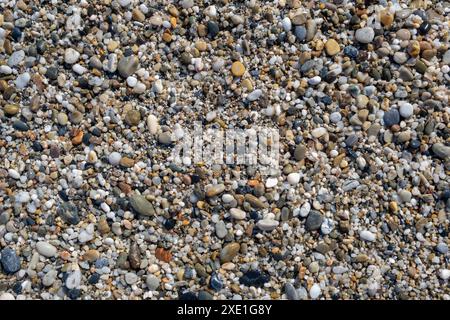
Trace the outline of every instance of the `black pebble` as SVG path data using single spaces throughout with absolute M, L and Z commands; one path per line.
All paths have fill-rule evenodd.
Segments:
M 11 35 L 15 42 L 19 41 L 22 35 L 22 32 L 18 27 L 14 27 L 11 32 Z
M 176 224 L 176 221 L 173 219 L 166 219 L 164 223 L 164 227 L 168 230 L 170 230 L 174 228 Z
M 81 293 L 82 292 L 78 289 L 72 289 L 70 290 L 69 290 L 67 294 L 70 299 L 74 300 L 80 297 Z
M 212 21 L 208 21 L 207 25 L 208 35 L 211 38 L 215 38 L 219 32 L 219 27 L 216 23 Z
M 420 34 L 424 35 L 428 33 L 431 28 L 431 24 L 425 21 L 420 25 L 420 26 L 418 30 Z
M 98 283 L 98 282 L 100 278 L 100 274 L 96 273 L 94 273 L 89 277 L 88 282 L 89 284 L 93 285 L 97 283 Z

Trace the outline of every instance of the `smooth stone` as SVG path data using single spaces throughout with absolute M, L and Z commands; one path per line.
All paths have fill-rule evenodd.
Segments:
M 7 63 L 9 67 L 13 67 L 19 64 L 24 60 L 26 55 L 25 52 L 26 51 L 20 50 L 12 53 L 10 57 L 8 59 Z
M 24 132 L 29 130 L 29 126 L 27 124 L 20 120 L 17 120 L 13 122 L 13 128 L 19 131 L 23 131 Z
M 155 210 L 153 206 L 144 196 L 137 194 L 133 194 L 129 199 L 131 205 L 135 211 L 141 215 L 146 216 L 151 216 L 155 215 Z
M 286 296 L 288 300 L 298 300 L 300 299 L 296 289 L 295 288 L 291 283 L 286 283 L 284 288 Z
M 327 134 L 328 133 L 327 129 L 323 127 L 318 127 L 320 128 L 316 128 L 311 131 L 311 135 L 315 138 L 319 138 Z
M 298 173 L 291 173 L 287 176 L 287 180 L 289 184 L 294 185 L 298 184 L 300 180 L 300 174 Z
M 245 68 L 243 64 L 239 61 L 235 61 L 232 65 L 231 67 L 231 71 L 233 75 L 233 76 L 237 77 L 241 77 L 245 72 L 246 69 Z
M 301 160 L 305 159 L 307 149 L 305 145 L 299 144 L 298 144 L 295 149 L 294 154 L 294 158 L 298 161 L 303 161 Z
M 450 65 L 450 49 L 448 50 L 447 50 L 444 54 L 442 58 L 442 63 L 446 65 Z
M 266 188 L 270 188 L 275 187 L 278 183 L 278 179 L 276 178 L 268 178 L 266 181 L 266 185 L 265 183 Z
M 235 242 L 236 243 L 231 243 L 226 245 L 221 251 L 220 253 L 220 257 L 221 263 L 231 262 L 233 259 L 238 253 L 240 249 L 240 244 Z
M 282 26 L 284 30 L 284 31 L 288 32 L 291 31 L 292 27 L 292 23 L 289 17 L 285 17 L 282 21 Z
M 132 285 L 137 282 L 139 278 L 138 277 L 135 273 L 131 272 L 129 272 L 125 274 L 125 280 L 127 284 Z
M 44 256 L 48 258 L 55 256 L 57 252 L 57 248 L 50 244 L 50 243 L 42 241 L 41 241 L 36 244 L 36 249 L 40 255 Z
M 323 222 L 324 218 L 322 214 L 319 212 L 314 210 L 310 212 L 306 220 L 305 226 L 307 231 L 314 231 L 320 229 L 321 226 Z
M 213 295 L 206 291 L 203 290 L 198 293 L 198 299 L 201 300 L 212 300 L 214 299 Z
M 450 269 L 441 269 L 439 272 L 439 277 L 443 280 L 448 280 L 450 277 Z
M 122 158 L 121 154 L 117 152 L 113 152 L 108 156 L 108 160 L 111 165 L 115 166 L 119 165 Z
M 307 217 L 309 214 L 311 210 L 311 206 L 309 202 L 305 202 L 300 208 L 299 216 L 300 215 L 302 217 Z
M 82 275 L 80 270 L 75 270 L 71 272 L 66 279 L 65 284 L 68 290 L 69 289 L 76 289 L 80 286 L 81 282 L 81 279 Z
M 17 255 L 15 250 L 11 248 L 7 247 L 8 248 L 4 248 L 1 252 L 1 257 L 0 261 L 2 265 L 3 271 L 7 274 L 13 274 L 20 270 L 20 259 Z
M 373 233 L 367 230 L 364 230 L 360 232 L 360 235 L 361 239 L 370 242 L 374 242 L 376 239 L 376 235 Z
M 399 198 L 403 201 L 401 202 L 408 203 L 411 201 L 412 197 L 412 195 L 410 191 L 405 190 L 401 190 L 400 192 L 399 190 Z
M 340 51 L 340 47 L 336 40 L 332 39 L 329 39 L 325 44 L 325 49 L 327 54 L 331 56 L 333 56 L 339 53 Z
M 262 94 L 262 90 L 258 89 L 257 89 L 253 91 L 247 96 L 247 100 L 252 101 L 250 102 L 258 100 L 261 96 Z
M 3 107 L 3 111 L 4 111 L 6 115 L 12 116 L 17 114 L 18 113 L 20 109 L 19 105 L 13 104 L 7 104 Z
M 279 223 L 278 221 L 271 219 L 261 219 L 263 220 L 259 220 L 256 225 L 257 225 L 258 228 L 263 231 L 271 231 L 278 227 Z
M 334 112 L 330 114 L 329 118 L 331 122 L 336 123 L 337 123 L 342 120 L 342 114 L 341 116 L 340 112 Z
M 307 29 L 302 25 L 300 26 L 296 26 L 294 29 L 294 34 L 298 41 L 300 42 L 304 42 L 307 36 Z
M 448 245 L 446 244 L 447 243 L 441 242 L 436 246 L 436 250 L 442 254 L 447 254 L 448 252 Z
M 15 300 L 15 298 L 13 294 L 6 292 L 4 292 L 0 294 L 0 301 Z
M 206 196 L 209 197 L 213 197 L 220 194 L 221 193 L 225 191 L 225 185 L 223 184 L 216 184 L 218 185 L 213 185 L 207 186 L 205 192 L 206 190 Z
M 17 89 L 21 89 L 25 88 L 28 84 L 31 78 L 30 74 L 28 72 L 24 72 L 26 73 L 21 74 L 17 77 L 15 81 L 16 87 Z
M 78 60 L 80 56 L 80 53 L 74 49 L 72 48 L 68 48 L 65 50 L 64 57 L 64 62 L 68 64 L 75 64 Z
M 230 214 L 233 218 L 237 220 L 241 220 L 245 219 L 246 215 L 246 212 L 240 209 L 236 208 L 231 208 L 230 210 Z
M 400 121 L 400 115 L 397 109 L 393 108 L 385 112 L 383 116 L 383 119 L 385 126 L 390 127 L 393 125 L 398 124 Z
M 408 118 L 412 116 L 414 112 L 414 108 L 412 104 L 408 103 L 404 102 L 406 103 L 401 104 L 399 111 L 400 115 L 404 118 Z
M 171 133 L 167 132 L 161 132 L 158 136 L 158 142 L 164 145 L 169 145 L 173 142 L 172 141 Z
M 432 146 L 432 150 L 433 152 L 438 158 L 445 159 L 450 157 L 450 146 L 445 146 L 444 144 L 440 143 L 436 143 Z
M 159 288 L 160 284 L 160 279 L 157 277 L 153 275 L 148 275 L 146 278 L 146 282 L 147 288 L 151 291 L 155 291 Z
M 158 132 L 159 128 L 159 122 L 155 115 L 149 115 L 147 118 L 147 124 L 149 131 L 152 135 L 154 135 Z
M 414 80 L 415 77 L 414 76 L 410 69 L 404 66 L 403 66 L 399 68 L 399 76 L 402 80 L 406 81 L 410 81 Z
M 228 232 L 225 224 L 222 220 L 218 222 L 217 222 L 215 226 L 215 228 L 216 236 L 220 239 L 224 239 Z
M 52 286 L 55 281 L 57 277 L 58 273 L 55 269 L 52 269 L 46 273 L 42 280 L 42 284 L 46 287 L 48 287 Z
M 366 44 L 372 42 L 375 36 L 375 32 L 374 32 L 373 28 L 369 27 L 363 27 L 365 28 L 358 29 L 355 33 L 355 38 L 358 42 Z
M 136 56 L 132 55 L 133 56 L 122 57 L 119 61 L 118 66 L 117 64 L 117 69 L 119 73 L 123 78 L 127 78 L 136 72 L 138 68 L 139 64 L 139 60 Z
M 309 291 L 310 298 L 313 299 L 317 299 L 321 294 L 321 289 L 319 285 L 317 284 L 313 284 Z

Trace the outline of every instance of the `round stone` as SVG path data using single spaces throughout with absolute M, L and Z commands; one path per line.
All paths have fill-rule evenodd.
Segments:
M 355 33 L 355 38 L 358 42 L 362 43 L 367 44 L 373 41 L 375 34 L 374 30 L 370 27 L 363 27 L 365 28 L 358 29 Z
M 404 118 L 408 118 L 412 116 L 414 111 L 414 108 L 412 104 L 404 102 L 400 107 L 399 110 L 400 115 Z
M 75 64 L 78 60 L 80 56 L 80 53 L 74 49 L 72 48 L 68 48 L 65 50 L 64 57 L 64 62 L 68 64 Z
M 240 209 L 236 208 L 231 208 L 230 210 L 230 214 L 233 218 L 237 220 L 241 220 L 245 219 L 246 215 L 246 212 Z
M 325 44 L 325 49 L 327 54 L 331 56 L 333 56 L 339 53 L 340 51 L 340 47 L 336 40 L 332 39 L 329 39 Z
M 108 160 L 111 165 L 115 166 L 119 165 L 122 157 L 120 153 L 116 152 L 112 152 L 108 157 Z
M 246 70 L 243 64 L 239 61 L 235 61 L 232 65 L 231 67 L 231 71 L 234 76 L 236 77 L 240 77 L 244 74 Z

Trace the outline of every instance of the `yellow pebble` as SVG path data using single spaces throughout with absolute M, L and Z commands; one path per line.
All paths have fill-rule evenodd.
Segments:
M 240 61 L 237 61 L 233 63 L 231 69 L 232 74 L 237 77 L 241 77 L 245 72 L 246 70 L 244 66 Z
M 338 43 L 334 39 L 330 39 L 326 42 L 325 47 L 326 53 L 331 56 L 333 56 L 339 53 L 340 51 L 340 47 Z

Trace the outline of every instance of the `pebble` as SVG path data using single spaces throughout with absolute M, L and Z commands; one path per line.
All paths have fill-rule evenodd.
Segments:
M 399 112 L 402 117 L 407 119 L 411 117 L 412 116 L 414 112 L 414 108 L 412 104 L 408 103 L 404 103 L 400 105 Z
M 245 219 L 246 215 L 246 212 L 240 209 L 236 208 L 231 208 L 230 210 L 230 214 L 233 218 L 237 220 L 241 220 Z
M 13 274 L 19 271 L 20 269 L 20 259 L 17 255 L 15 251 L 15 250 L 12 249 L 7 247 L 8 248 L 4 248 L 1 252 L 1 256 L 0 260 L 3 270 L 6 274 Z
M 68 64 L 74 64 L 78 61 L 80 57 L 80 53 L 79 52 L 72 48 L 67 48 L 64 53 L 64 62 Z
M 278 227 L 279 223 L 278 221 L 270 219 L 262 219 L 257 222 L 257 226 L 260 230 L 265 231 L 271 231 Z
M 43 256 L 48 258 L 52 257 L 56 255 L 57 251 L 56 247 L 47 242 L 46 242 L 41 241 L 36 244 L 36 249 L 39 254 Z
M 355 39 L 359 42 L 365 44 L 371 43 L 373 40 L 375 36 L 375 34 L 374 30 L 370 27 L 366 27 L 356 30 L 355 35 Z
M 305 225 L 307 231 L 314 231 L 320 229 L 324 219 L 323 215 L 320 212 L 313 210 L 308 214 Z
M 400 121 L 400 115 L 398 110 L 393 108 L 385 112 L 383 116 L 383 119 L 385 126 L 390 127 L 399 123 Z
M 232 65 L 231 67 L 231 71 L 234 77 L 239 77 L 243 76 L 246 70 L 245 69 L 244 65 L 239 61 L 235 61 Z
M 120 164 L 122 157 L 120 153 L 116 152 L 112 152 L 108 157 L 108 159 L 109 163 L 113 166 L 118 166 Z
M 231 262 L 238 253 L 240 248 L 240 244 L 235 242 L 233 243 L 228 244 L 221 250 L 220 255 L 220 259 L 221 263 Z
M 371 232 L 367 230 L 364 230 L 360 232 L 360 236 L 362 240 L 370 242 L 374 242 L 376 239 L 376 235 Z
M 146 216 L 151 216 L 155 215 L 155 210 L 153 206 L 144 196 L 137 194 L 133 194 L 129 199 L 131 205 L 134 210 L 141 215 Z
M 132 55 L 133 56 L 122 57 L 119 61 L 117 67 L 117 69 L 119 73 L 123 78 L 127 78 L 136 72 L 139 66 L 139 60 L 136 56 Z
M 321 289 L 319 285 L 317 284 L 313 284 L 310 289 L 309 292 L 310 298 L 314 300 L 320 297 L 321 293 Z
M 152 291 L 156 291 L 159 288 L 160 284 L 160 279 L 153 275 L 147 275 L 146 279 L 146 283 L 148 290 Z
M 294 185 L 298 184 L 300 180 L 300 174 L 298 173 L 291 173 L 287 176 L 287 180 L 289 184 Z

